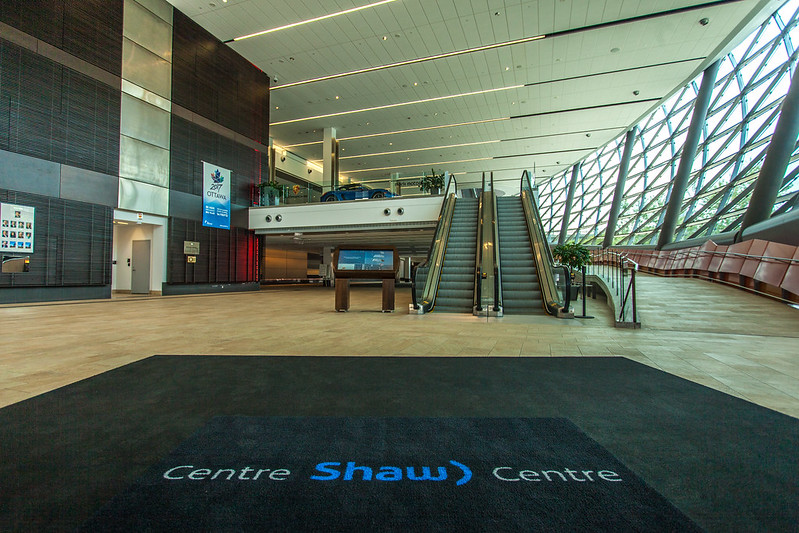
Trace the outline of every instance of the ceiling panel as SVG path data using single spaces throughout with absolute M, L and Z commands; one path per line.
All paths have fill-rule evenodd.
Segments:
M 271 135 L 279 145 L 314 144 L 289 148 L 296 154 L 314 160 L 321 159 L 321 141 L 325 127 L 335 127 L 342 142 L 342 171 L 392 167 L 382 170 L 353 173 L 356 179 L 381 179 L 393 172 L 414 176 L 439 163 L 435 168 L 461 174 L 490 170 L 509 176 L 534 165 L 539 178 L 564 169 L 622 132 L 711 61 L 710 53 L 732 45 L 744 26 L 752 26 L 780 4 L 778 0 L 738 0 L 701 8 L 709 0 L 397 0 L 387 4 L 229 44 L 235 50 L 273 77 Z M 303 1 L 254 0 L 170 0 L 174 5 L 222 40 L 367 4 L 370 0 Z M 548 35 L 545 39 L 286 88 L 282 84 L 540 35 Z M 525 87 L 406 105 L 397 104 L 527 84 Z M 425 150 L 419 148 L 500 140 L 505 142 Z M 632 21 L 628 19 L 687 7 L 683 12 Z M 493 119 L 506 120 L 459 126 L 446 125 Z M 441 162 L 480 158 L 485 160 L 446 164 Z M 357 110 L 388 105 L 395 107 L 362 112 Z M 384 133 L 380 137 L 347 138 Z M 389 134 L 410 128 L 416 132 Z M 710 24 L 698 24 L 705 17 Z

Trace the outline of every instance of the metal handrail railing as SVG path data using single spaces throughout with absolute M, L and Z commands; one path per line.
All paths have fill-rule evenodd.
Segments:
M 603 278 L 607 282 L 609 287 L 621 301 L 617 322 L 637 324 L 639 321 L 637 313 L 636 286 L 635 276 L 640 266 L 625 254 L 604 249 L 602 250 L 593 250 L 591 264 L 588 268 L 593 274 Z M 629 270 L 629 276 L 624 275 Z
M 520 194 L 530 237 L 545 309 L 550 314 L 557 317 L 572 317 L 570 309 L 570 272 L 567 266 L 561 265 L 566 273 L 566 289 L 563 299 L 559 298 L 553 272 L 556 265 L 542 226 L 541 219 L 534 196 L 533 187 L 529 173 L 526 169 L 521 176 Z
M 411 282 L 412 301 L 413 309 L 417 310 L 421 308 L 422 312 L 429 312 L 434 306 L 445 251 L 457 194 L 457 182 L 453 175 L 447 174 L 447 182 L 435 232 L 429 250 L 427 259 L 412 269 Z M 421 307 L 416 299 L 416 279 L 419 268 L 426 266 L 430 266 L 422 297 Z

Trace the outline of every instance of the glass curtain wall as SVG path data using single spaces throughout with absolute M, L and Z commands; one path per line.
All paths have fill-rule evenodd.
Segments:
M 789 0 L 743 42 L 722 58 L 678 222 L 675 240 L 685 240 L 739 229 L 780 112 L 780 105 L 788 90 L 799 52 L 793 43 L 799 41 L 799 0 Z M 638 124 L 622 205 L 613 242 L 617 245 L 656 245 L 669 196 L 671 183 L 675 175 L 701 81 L 701 74 L 655 109 Z M 602 245 L 625 138 L 623 134 L 581 162 L 566 240 L 589 245 Z M 571 173 L 570 169 L 540 184 L 541 209 L 550 240 L 558 240 Z M 799 149 L 797 145 L 792 156 L 773 213 L 792 211 L 799 203 Z

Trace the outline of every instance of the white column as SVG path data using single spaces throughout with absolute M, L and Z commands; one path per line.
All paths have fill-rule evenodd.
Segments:
M 336 132 L 335 128 L 330 127 L 324 129 L 323 146 L 323 186 L 329 186 L 331 191 L 339 185 L 338 160 L 338 142 L 336 138 Z

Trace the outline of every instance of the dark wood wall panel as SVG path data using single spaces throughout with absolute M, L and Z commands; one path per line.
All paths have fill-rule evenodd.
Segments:
M 268 144 L 269 102 L 269 77 L 176 9 L 174 13 L 172 95 L 173 102 L 221 125 L 260 143 Z
M 0 21 L 118 76 L 121 76 L 123 0 L 0 0 Z
M 231 203 L 249 207 L 252 184 L 260 182 L 264 172 L 268 171 L 266 163 L 266 155 L 260 152 L 173 115 L 172 119 L 171 134 L 170 188 L 177 191 L 202 196 L 202 160 L 232 170 L 231 187 Z
M 0 189 L 0 201 L 35 207 L 34 251 L 31 255 L 31 271 L 26 273 L 8 274 L 0 273 L 0 287 L 53 287 L 110 285 L 111 277 L 113 209 L 110 207 Z
M 171 217 L 169 225 L 168 254 L 168 283 L 231 283 L 252 282 L 258 280 L 257 269 L 258 239 L 253 233 L 243 228 L 233 228 L 229 231 L 202 226 L 201 222 Z M 187 263 L 182 242 L 186 240 L 200 242 L 200 252 L 195 263 Z
M 118 175 L 120 122 L 120 91 L 4 40 L 0 39 L 0 149 L 112 175 Z

